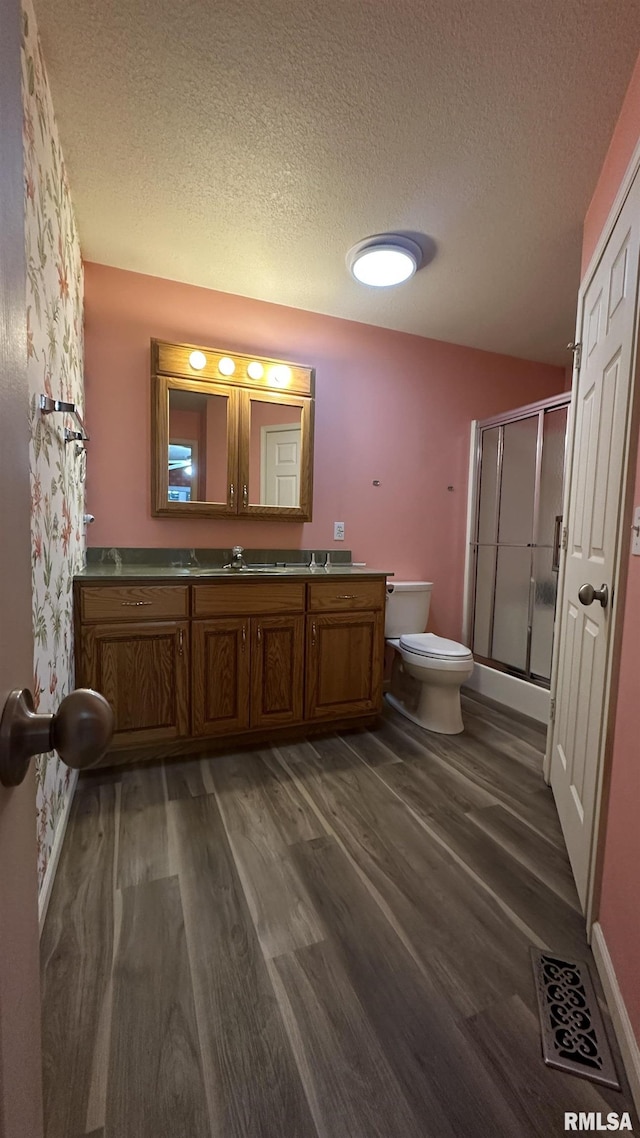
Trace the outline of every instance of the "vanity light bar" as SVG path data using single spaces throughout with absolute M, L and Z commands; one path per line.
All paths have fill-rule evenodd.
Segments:
M 314 372 L 312 368 L 263 357 L 235 354 L 219 349 L 168 343 L 152 339 L 152 369 L 154 373 L 203 380 L 223 380 L 229 383 L 307 395 L 314 395 Z

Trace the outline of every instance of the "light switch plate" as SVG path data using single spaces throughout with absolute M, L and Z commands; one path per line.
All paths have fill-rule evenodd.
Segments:
M 334 540 L 339 541 L 344 541 L 345 537 L 345 523 L 342 521 L 335 521 L 334 524 Z
M 640 556 L 640 506 L 637 506 L 634 511 L 632 539 L 632 555 Z

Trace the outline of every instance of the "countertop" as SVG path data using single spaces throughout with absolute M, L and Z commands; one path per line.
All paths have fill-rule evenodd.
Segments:
M 80 582 L 163 580 L 199 581 L 204 580 L 251 580 L 289 578 L 309 580 L 325 580 L 331 578 L 366 578 L 393 577 L 393 572 L 343 565 L 336 565 L 327 570 L 323 567 L 314 569 L 304 566 L 275 566 L 249 568 L 245 570 L 235 570 L 208 567 L 124 565 L 102 564 L 90 564 L 73 578 Z

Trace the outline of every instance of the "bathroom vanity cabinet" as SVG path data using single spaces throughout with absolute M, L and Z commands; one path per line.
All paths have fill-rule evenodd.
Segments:
M 189 734 L 190 642 L 189 587 L 160 584 L 151 586 L 118 584 L 105 586 L 76 586 L 75 603 L 76 643 L 76 686 L 94 688 L 106 696 L 114 709 L 116 720 L 113 746 L 140 746 L 179 739 Z
M 336 719 L 347 713 L 351 715 L 365 714 L 380 707 L 383 669 L 385 583 L 376 581 L 359 582 L 343 581 L 341 585 L 329 581 L 314 583 L 309 587 L 307 625 L 306 684 L 306 718 L 311 721 Z
M 98 689 L 114 707 L 116 726 L 112 747 L 103 763 L 204 750 L 215 738 L 260 743 L 287 729 L 355 723 L 374 717 L 381 708 L 384 637 L 385 576 L 362 578 L 334 573 L 322 581 L 307 577 L 216 579 L 197 578 L 180 585 L 168 580 L 126 580 L 125 575 L 101 583 L 79 577 L 74 583 L 77 685 Z

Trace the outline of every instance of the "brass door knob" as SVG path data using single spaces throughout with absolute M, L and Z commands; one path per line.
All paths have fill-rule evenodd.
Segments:
M 114 716 L 111 706 L 101 694 L 89 689 L 77 689 L 64 698 L 55 714 L 39 714 L 34 711 L 33 697 L 28 689 L 15 689 L 7 698 L 0 722 L 0 782 L 5 786 L 18 786 L 25 778 L 31 757 L 55 749 L 67 765 L 74 769 L 84 769 L 97 763 L 109 746 L 114 728 Z

